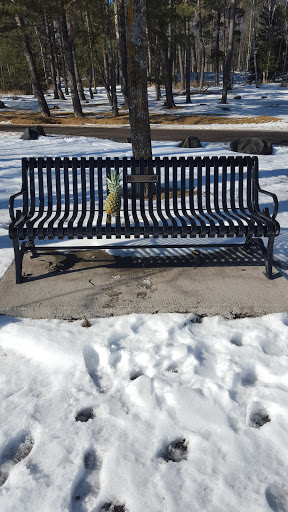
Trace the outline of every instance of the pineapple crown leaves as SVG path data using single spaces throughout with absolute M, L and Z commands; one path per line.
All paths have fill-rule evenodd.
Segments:
M 112 170 L 110 174 L 110 177 L 106 176 L 107 186 L 109 193 L 116 193 L 117 195 L 121 195 L 122 193 L 122 187 L 120 183 L 120 176 L 118 171 Z

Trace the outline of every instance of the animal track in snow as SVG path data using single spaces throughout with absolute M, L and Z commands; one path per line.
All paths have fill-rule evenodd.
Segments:
M 267 423 L 271 421 L 271 419 L 266 408 L 261 405 L 261 403 L 257 402 L 252 402 L 247 408 L 247 414 L 246 412 L 247 421 L 248 425 L 255 428 L 259 428 L 263 426 Z
M 270 508 L 271 508 L 273 512 L 288 512 L 288 490 L 282 487 L 279 487 L 275 484 L 267 487 L 265 493 L 266 499 Z
M 244 369 L 243 369 L 241 373 L 241 382 L 242 386 L 246 387 L 253 386 L 257 381 L 257 376 L 254 368 L 253 367 L 249 367 Z
M 166 372 L 171 373 L 178 373 L 178 366 L 176 362 L 172 362 L 167 366 L 166 371 Z
M 94 414 L 93 409 L 88 407 L 79 411 L 76 416 L 75 419 L 77 422 L 86 422 L 89 420 L 94 418 Z
M 242 335 L 241 333 L 235 333 L 230 340 L 230 343 L 234 345 L 239 347 L 243 346 Z
M 186 439 L 178 439 L 168 444 L 168 445 L 164 450 L 161 455 L 162 457 L 166 462 L 171 461 L 176 462 L 180 462 L 184 460 L 187 460 L 188 454 L 188 443 L 184 440 Z
M 88 450 L 85 454 L 83 459 L 84 469 L 83 473 L 81 477 L 73 490 L 71 503 L 72 507 L 72 512 L 85 512 L 91 509 L 91 508 L 95 503 L 100 491 L 99 478 L 99 470 L 101 465 L 97 458 L 96 454 L 94 450 Z
M 9 476 L 10 470 L 17 464 L 28 456 L 32 449 L 34 444 L 34 441 L 31 435 L 26 433 L 21 434 L 15 439 L 9 442 L 3 452 L 0 459 L 0 487 L 4 485 L 7 480 Z

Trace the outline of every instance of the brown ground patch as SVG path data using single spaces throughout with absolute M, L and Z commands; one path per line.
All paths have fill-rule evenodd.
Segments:
M 0 122 L 10 121 L 12 125 L 35 125 L 39 124 L 70 125 L 83 125 L 88 123 L 98 125 L 107 124 L 116 125 L 129 124 L 129 116 L 126 111 L 120 113 L 119 118 L 112 117 L 111 113 L 86 114 L 84 118 L 75 118 L 73 112 L 62 112 L 51 110 L 51 118 L 43 117 L 40 113 L 29 111 L 24 111 L 0 112 Z M 244 117 L 235 118 L 226 116 L 225 114 L 213 115 L 206 114 L 202 115 L 193 114 L 187 115 L 175 114 L 173 110 L 173 113 L 157 114 L 150 114 L 150 124 L 156 124 L 195 125 L 206 125 L 215 123 L 223 125 L 228 124 L 263 124 L 268 122 L 281 120 L 281 118 L 270 116 Z

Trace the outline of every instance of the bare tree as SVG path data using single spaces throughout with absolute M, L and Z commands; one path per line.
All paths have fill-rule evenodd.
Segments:
M 74 111 L 75 117 L 84 117 L 78 93 L 74 65 L 73 54 L 71 41 L 69 37 L 67 23 L 65 8 L 63 0 L 60 0 L 61 11 L 60 18 L 60 25 L 62 34 L 64 51 L 65 53 L 65 58 L 70 87 L 73 107 Z
M 147 84 L 147 51 L 146 28 L 146 9 L 145 0 L 128 0 L 127 5 L 127 39 L 128 61 L 129 99 L 129 116 L 131 129 L 132 147 L 134 158 L 150 158 L 152 155 L 151 140 L 148 105 Z
M 23 18 L 20 14 L 16 14 L 15 19 L 19 29 L 22 41 L 24 52 L 28 65 L 31 81 L 33 93 L 37 99 L 41 113 L 46 117 L 51 117 L 50 111 L 48 106 L 38 77 L 34 56 L 32 52 L 31 46 L 28 34 L 26 30 L 25 23 Z
M 226 58 L 223 67 L 223 83 L 221 103 L 226 105 L 227 101 L 227 96 L 228 90 L 230 83 L 230 77 L 232 60 L 233 52 L 233 40 L 234 34 L 235 18 L 236 0 L 230 0 L 229 17 L 229 26 L 228 45 Z

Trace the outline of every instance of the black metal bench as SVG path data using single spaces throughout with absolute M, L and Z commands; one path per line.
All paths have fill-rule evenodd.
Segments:
M 163 247 L 180 247 L 179 242 L 169 243 L 169 238 L 188 239 L 187 247 L 195 247 L 195 237 L 216 239 L 215 243 L 204 246 L 224 246 L 220 239 L 245 237 L 244 245 L 248 249 L 253 243 L 262 250 L 265 260 L 265 270 L 268 278 L 272 278 L 272 260 L 274 237 L 280 233 L 279 223 L 275 220 L 278 208 L 277 196 L 261 189 L 258 180 L 258 158 L 249 156 L 223 157 L 154 158 L 150 160 L 86 158 L 22 158 L 22 190 L 11 196 L 9 206 L 11 221 L 8 234 L 13 241 L 15 255 L 16 283 L 21 283 L 23 254 L 30 249 L 33 257 L 38 250 L 61 249 L 61 245 L 53 246 L 35 246 L 35 240 L 54 239 L 92 239 L 149 238 L 149 247 L 153 246 L 152 239 L 163 238 Z M 105 211 L 105 200 L 107 196 L 106 176 L 110 176 L 112 169 L 120 173 L 123 191 L 120 215 L 109 219 Z M 273 201 L 271 215 L 267 206 L 261 210 L 259 205 L 259 192 L 270 196 Z M 17 196 L 22 196 L 21 207 L 14 209 L 14 203 Z M 262 241 L 263 236 L 268 238 L 267 249 Z M 76 247 L 91 250 L 92 246 Z M 125 248 L 128 246 L 117 244 L 117 248 Z M 142 242 L 140 248 L 148 247 Z M 112 247 L 101 244 L 101 248 Z M 18 240 L 23 240 L 20 248 Z

